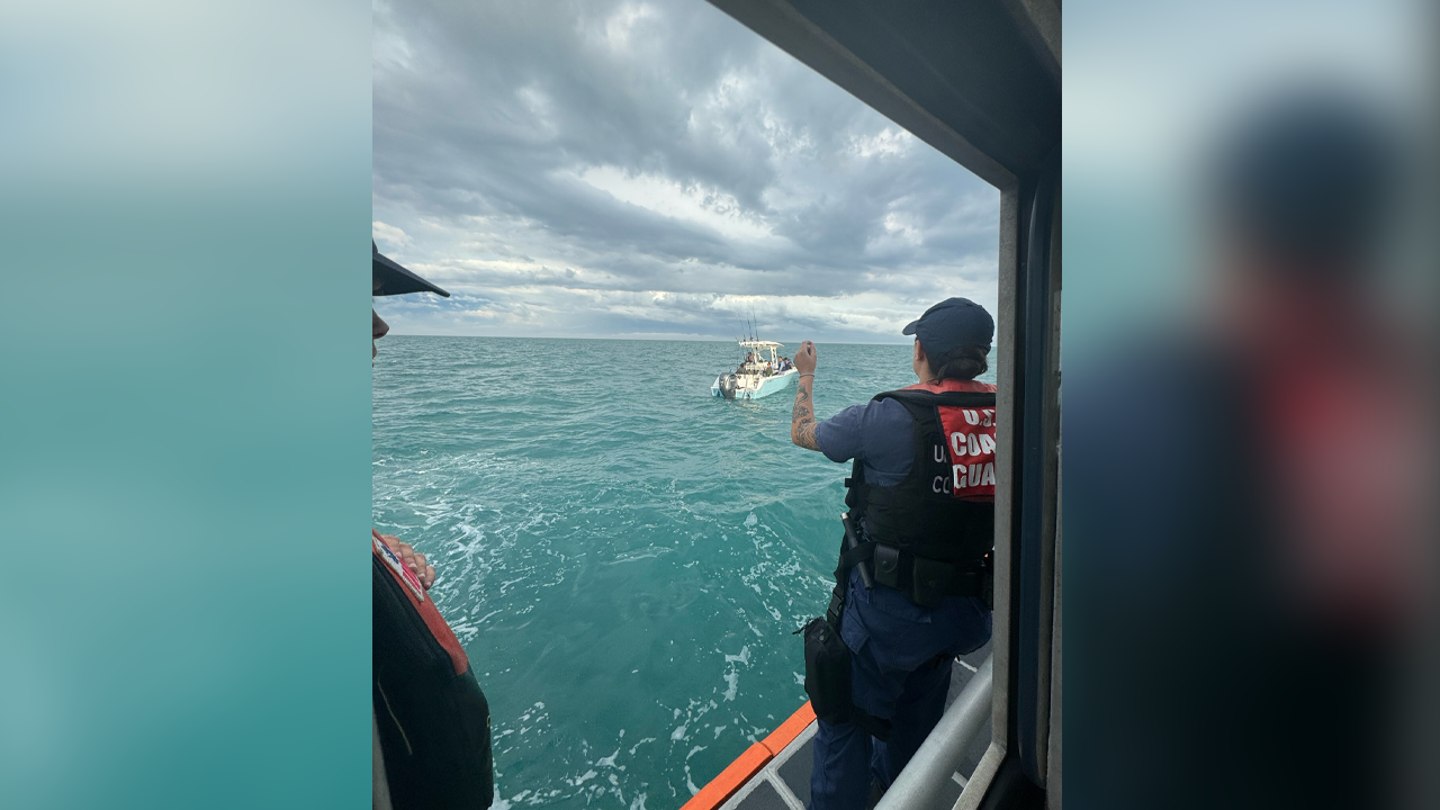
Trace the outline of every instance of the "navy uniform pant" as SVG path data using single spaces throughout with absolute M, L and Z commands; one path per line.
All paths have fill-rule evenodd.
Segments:
M 852 652 L 852 696 L 854 704 L 876 717 L 890 720 L 893 731 L 888 743 L 875 739 L 853 723 L 833 724 L 819 721 L 814 747 L 810 810 L 865 810 L 872 780 L 887 789 L 941 718 L 949 686 L 952 657 L 979 649 L 991 636 L 991 615 L 979 598 L 949 597 L 935 609 L 917 607 L 898 591 L 879 585 L 867 591 L 853 571 L 840 634 Z

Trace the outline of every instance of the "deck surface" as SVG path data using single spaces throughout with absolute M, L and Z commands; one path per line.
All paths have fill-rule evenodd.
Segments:
M 721 806 L 721 810 L 805 810 L 810 797 L 810 779 L 813 762 L 813 739 L 816 728 L 813 720 L 799 736 L 771 759 L 764 767 Z M 967 748 L 960 769 L 952 777 L 953 790 L 947 791 L 943 799 L 933 810 L 950 810 L 991 741 L 990 722 L 987 718 L 983 731 Z M 981 648 L 953 662 L 952 680 L 946 703 L 947 710 L 992 650 L 989 642 Z

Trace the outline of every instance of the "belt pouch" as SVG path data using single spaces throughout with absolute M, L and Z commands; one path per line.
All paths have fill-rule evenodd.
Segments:
M 803 629 L 805 664 L 804 687 L 817 718 L 833 724 L 850 722 L 852 715 L 851 670 L 850 651 L 838 633 L 824 618 L 814 618 Z
M 873 552 L 874 578 L 877 583 L 899 589 L 900 550 L 896 547 L 883 544 L 877 544 Z
M 913 572 L 910 598 L 916 604 L 923 607 L 932 608 L 941 604 L 951 579 L 954 575 L 956 566 L 951 563 L 915 556 L 913 560 Z

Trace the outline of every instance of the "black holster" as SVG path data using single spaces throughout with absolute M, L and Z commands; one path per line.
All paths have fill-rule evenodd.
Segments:
M 842 547 L 841 559 L 836 571 L 836 584 L 826 616 L 812 619 L 797 633 L 803 633 L 805 665 L 804 687 L 817 718 L 829 724 L 855 723 L 877 739 L 889 740 L 892 730 L 890 721 L 875 717 L 853 704 L 851 652 L 840 635 L 845 601 L 848 594 L 849 572 L 855 563 L 850 561 L 856 554 L 846 554 L 853 537 L 851 533 Z
M 805 674 L 804 687 L 817 718 L 832 724 L 851 722 L 853 713 L 850 651 L 838 632 L 825 617 L 817 617 L 806 624 L 802 631 L 804 640 Z

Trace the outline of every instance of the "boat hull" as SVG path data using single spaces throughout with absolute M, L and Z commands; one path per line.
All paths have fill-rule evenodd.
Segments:
M 771 377 L 759 378 L 757 387 L 750 387 L 752 381 L 744 381 L 741 387 L 735 390 L 734 399 L 739 400 L 749 400 L 758 399 L 775 393 L 787 388 L 798 375 L 798 371 L 792 368 Z M 720 377 L 717 377 L 711 388 L 712 396 L 721 397 Z

